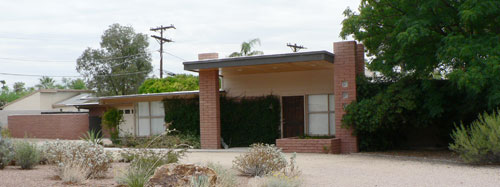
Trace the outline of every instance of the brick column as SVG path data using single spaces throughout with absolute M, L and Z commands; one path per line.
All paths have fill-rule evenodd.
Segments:
M 349 153 L 358 152 L 358 144 L 357 137 L 353 135 L 353 129 L 348 129 L 342 128 L 342 118 L 345 113 L 344 107 L 356 99 L 356 75 L 361 74 L 364 70 L 364 53 L 360 51 L 364 51 L 362 44 L 357 45 L 355 41 L 347 41 L 345 42 L 338 42 L 334 43 L 334 79 L 335 109 L 335 123 L 336 137 L 340 139 L 341 143 L 341 153 Z M 358 45 L 360 49 L 357 49 Z
M 199 70 L 199 95 L 200 117 L 200 129 L 201 149 L 221 149 L 220 116 L 220 106 L 219 87 L 219 70 L 217 69 L 209 70 Z M 199 60 L 212 59 L 218 58 L 218 53 L 206 53 L 204 54 L 199 54 Z

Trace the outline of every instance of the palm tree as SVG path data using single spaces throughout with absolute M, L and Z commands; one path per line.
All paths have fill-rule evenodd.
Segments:
M 55 80 L 49 77 L 45 76 L 43 76 L 43 77 L 39 79 L 40 83 L 34 86 L 40 89 L 50 89 L 55 88 Z
M 260 55 L 265 54 L 261 51 L 252 51 L 252 49 L 256 43 L 257 44 L 260 45 L 260 39 L 256 38 L 247 42 L 243 42 L 241 45 L 241 49 L 240 52 L 234 52 L 229 55 L 229 57 L 233 57 L 248 56 Z

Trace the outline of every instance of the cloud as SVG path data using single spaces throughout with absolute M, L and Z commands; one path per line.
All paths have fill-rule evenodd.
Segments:
M 112 24 L 116 23 L 133 26 L 139 33 L 154 34 L 148 30 L 155 26 L 174 24 L 178 29 L 167 31 L 167 38 L 172 38 L 175 42 L 164 45 L 166 51 L 187 60 L 196 60 L 198 52 L 218 52 L 222 58 L 239 49 L 241 42 L 254 38 L 261 38 L 262 46 L 256 48 L 268 54 L 290 52 L 289 48 L 284 45 L 288 42 L 297 43 L 305 46 L 310 50 L 325 50 L 332 51 L 332 42 L 341 40 L 339 35 L 343 18 L 342 12 L 347 7 L 356 8 L 359 4 L 359 0 L 341 1 L 309 0 L 263 0 L 245 1 L 235 0 L 199 1 L 190 0 L 138 1 L 109 0 L 105 1 L 96 0 L 78 1 L 57 0 L 45 1 L 29 1 L 18 0 L 3 2 L 0 8 L 0 57 L 36 59 L 45 60 L 76 61 L 86 47 L 98 48 L 101 34 Z M 10 61 L 0 59 L 0 72 L 31 74 L 62 75 L 78 75 L 75 69 L 76 62 L 59 63 Z M 164 68 L 170 72 L 184 73 L 181 59 L 166 54 Z M 35 77 L 17 77 L 0 75 L 0 80 L 6 80 L 10 86 L 17 81 L 26 82 L 28 86 L 34 86 L 39 79 Z M 153 52 L 153 64 L 155 68 L 155 74 L 159 75 L 159 54 Z M 150 50 L 155 52 L 160 46 L 150 38 Z

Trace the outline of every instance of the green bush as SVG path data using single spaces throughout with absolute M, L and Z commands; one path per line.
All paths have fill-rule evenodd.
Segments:
M 220 100 L 221 120 L 221 135 L 226 143 L 231 147 L 248 146 L 255 142 L 274 143 L 279 136 L 279 131 L 281 111 L 280 102 L 278 97 L 270 95 L 264 97 L 232 98 L 221 96 Z M 189 134 L 199 136 L 200 132 L 199 111 L 199 98 L 186 99 L 178 98 L 164 100 L 165 116 L 165 122 L 172 123 L 169 128 L 178 130 L 183 134 Z
M 143 148 L 147 147 L 152 148 L 200 148 L 200 141 L 199 136 L 188 134 L 182 134 L 175 132 L 166 134 L 149 136 L 147 137 L 135 137 L 131 135 L 126 135 L 121 138 L 120 145 L 131 148 Z
M 158 93 L 165 92 L 182 91 L 199 90 L 198 81 L 199 83 L 198 76 L 183 74 L 179 74 L 174 76 L 169 76 L 163 79 L 153 78 L 147 79 L 139 88 L 139 93 Z
M 9 129 L 4 127 L 5 128 L 0 127 L 0 131 L 1 135 L 0 137 L 5 138 L 11 138 L 11 134 Z
M 11 141 L 7 138 L 0 138 L 0 169 L 4 169 L 10 162 L 14 157 L 14 149 Z
M 115 108 L 111 108 L 104 113 L 102 119 L 103 119 L 103 123 L 109 131 L 110 135 L 110 138 L 113 144 L 119 144 L 120 139 L 119 138 L 119 126 L 123 121 L 123 114 L 119 112 L 119 110 Z
M 478 119 L 472 123 L 471 127 L 466 127 L 462 124 L 454 130 L 451 136 L 455 142 L 448 147 L 452 150 L 458 153 L 463 160 L 468 163 L 500 163 L 500 109 L 491 114 L 485 113 L 483 115 L 479 115 Z
M 15 160 L 17 165 L 21 166 L 21 169 L 31 169 L 39 163 L 40 159 L 40 152 L 36 144 L 25 141 L 15 142 L 15 149 L 14 147 L 15 153 Z
M 414 77 L 406 77 L 396 81 L 379 79 L 375 80 L 363 77 L 358 77 L 357 82 L 357 102 L 353 102 L 346 107 L 346 115 L 344 115 L 342 122 L 344 127 L 354 127 L 355 133 L 358 137 L 359 141 L 359 147 L 361 151 L 375 151 L 392 149 L 397 148 L 406 148 L 405 145 L 408 141 L 407 134 L 418 129 L 432 128 L 437 129 L 433 135 L 440 140 L 435 146 L 440 146 L 445 147 L 451 140 L 449 136 L 454 126 L 453 124 L 460 121 L 470 122 L 476 118 L 478 111 L 484 111 L 486 106 L 486 102 L 482 97 L 470 94 L 460 90 L 453 84 L 446 80 L 437 80 L 421 79 Z

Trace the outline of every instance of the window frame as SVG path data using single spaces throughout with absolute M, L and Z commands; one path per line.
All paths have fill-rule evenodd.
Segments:
M 337 133 L 336 132 L 332 135 L 331 131 L 332 133 L 331 115 L 335 116 L 335 97 L 334 93 L 325 93 L 321 94 L 306 94 L 304 98 L 304 112 L 305 114 L 304 119 L 304 123 L 305 127 L 304 130 L 304 134 L 309 135 L 311 135 L 310 131 L 309 116 L 311 114 L 327 114 L 328 118 L 327 117 L 328 123 L 327 122 L 328 131 L 327 135 L 329 136 L 333 136 Z M 318 111 L 310 112 L 309 109 L 309 96 L 311 96 L 312 95 L 326 95 L 327 97 L 327 111 Z M 330 96 L 333 96 L 333 109 L 330 105 Z M 333 126 L 334 124 L 333 128 L 335 128 L 335 120 Z

